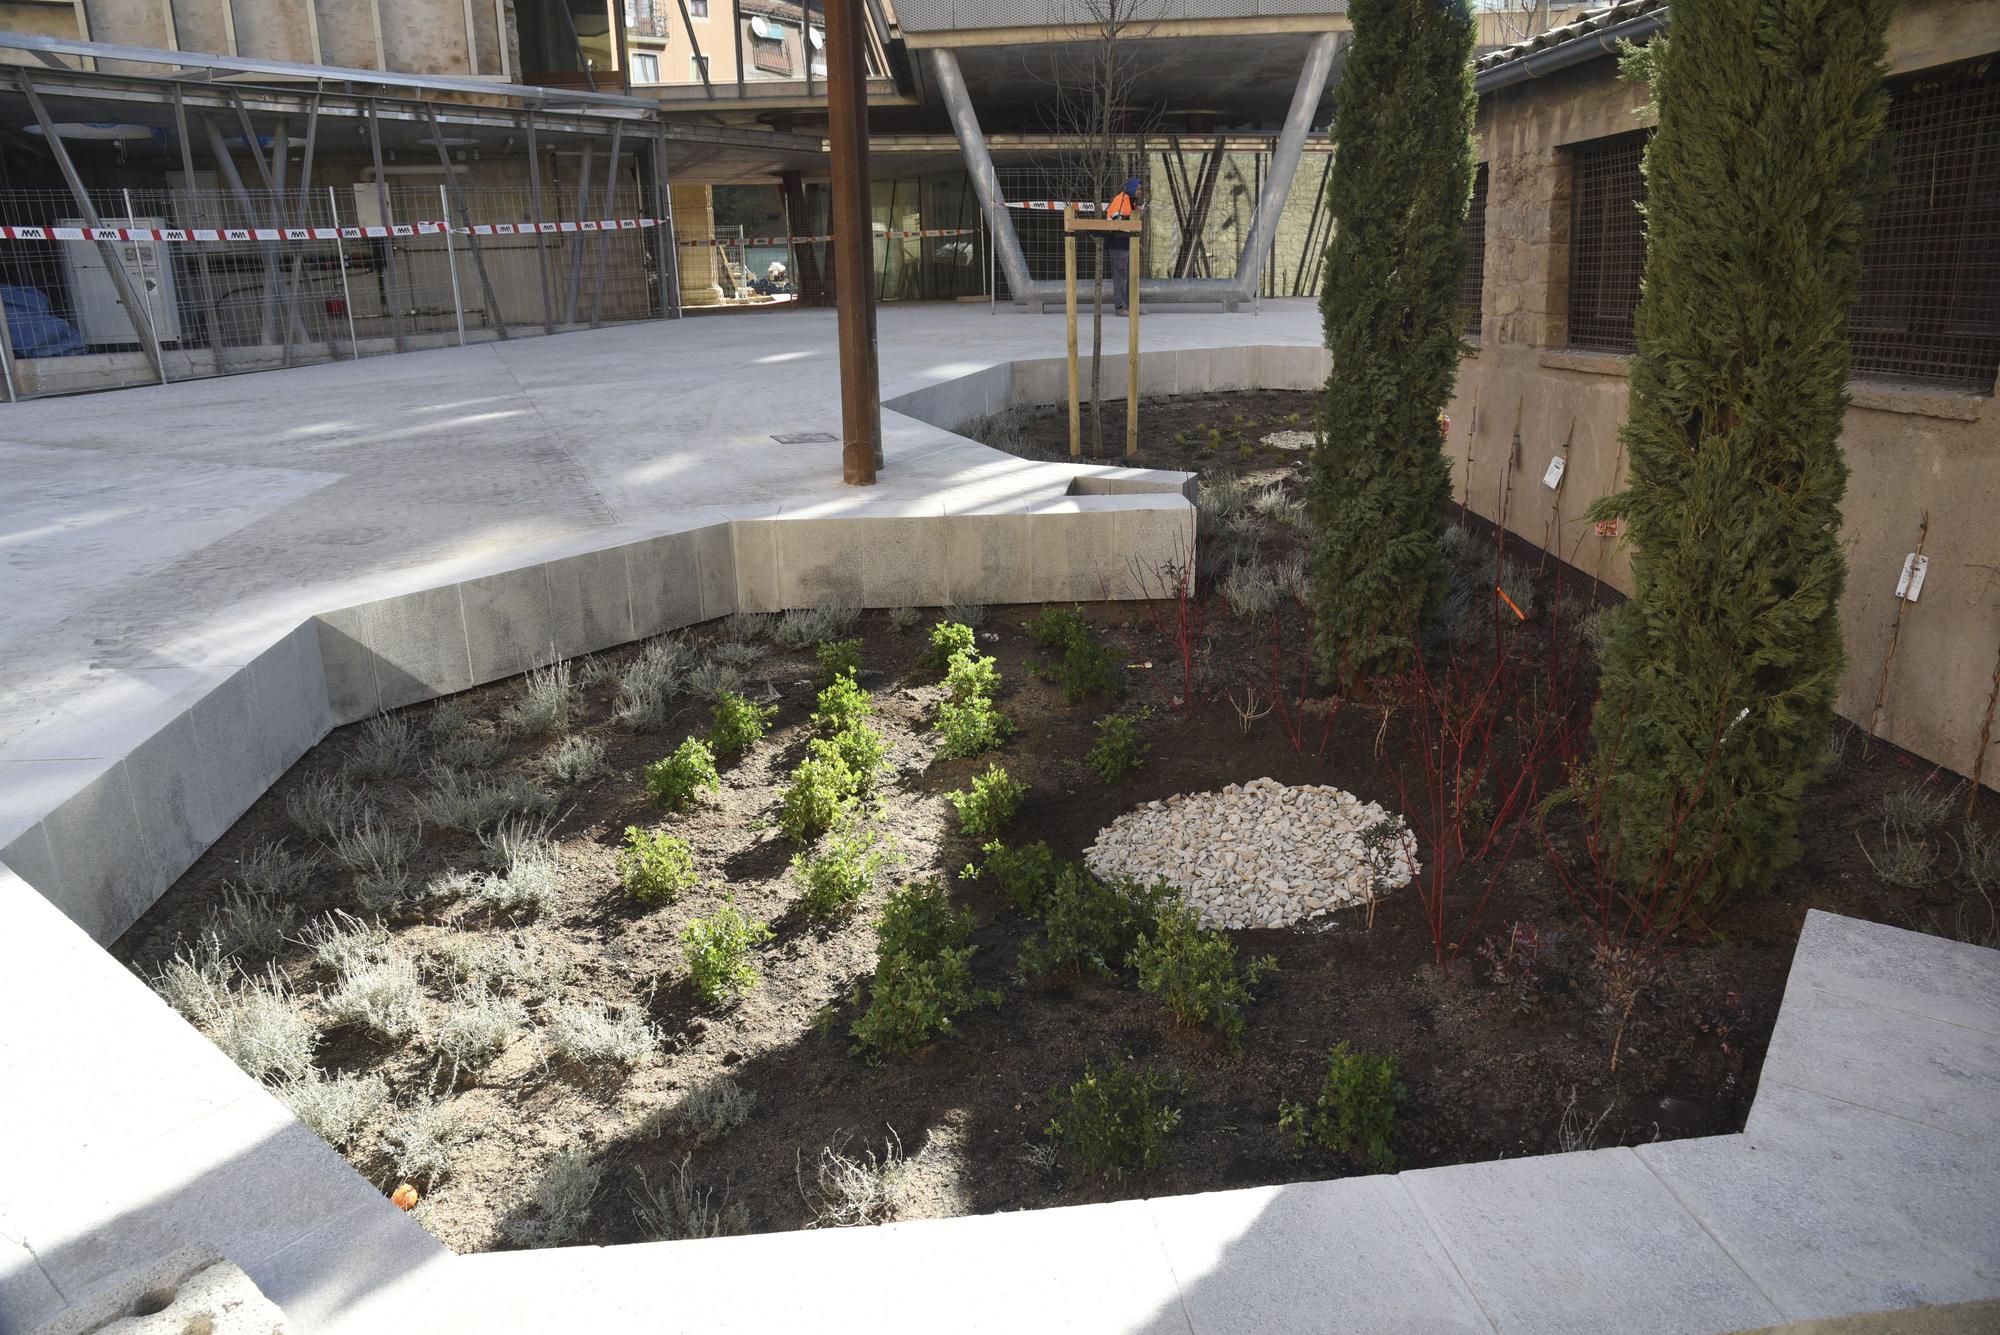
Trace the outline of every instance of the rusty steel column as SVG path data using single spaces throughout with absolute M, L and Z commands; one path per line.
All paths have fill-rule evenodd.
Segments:
M 843 417 L 843 481 L 852 485 L 872 485 L 881 462 L 879 378 L 873 314 L 874 290 L 864 40 L 863 0 L 827 0 L 825 8 L 828 75 L 829 141 L 832 180 L 831 243 L 840 276 L 836 300 Z

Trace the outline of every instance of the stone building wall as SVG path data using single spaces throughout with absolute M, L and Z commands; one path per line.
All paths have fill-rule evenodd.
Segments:
M 1581 518 L 1589 503 L 1623 484 L 1627 357 L 1566 349 L 1570 203 L 1567 147 L 1649 125 L 1647 89 L 1620 81 L 1609 58 L 1484 97 L 1478 119 L 1478 155 L 1489 166 L 1482 331 L 1476 351 L 1463 361 L 1451 413 L 1456 495 L 1507 528 L 1627 592 L 1632 587 L 1627 552 Z M 1883 710 L 1880 735 L 1960 774 L 1972 771 L 2000 648 L 2000 530 L 1991 517 L 2000 493 L 2000 417 L 1992 393 L 1953 393 L 1857 379 L 1842 441 L 1851 473 L 1843 509 L 1850 572 L 1841 608 L 1848 658 L 1839 709 L 1865 726 L 1872 711 L 1897 603 L 1893 594 L 1904 557 L 1916 547 L 1920 518 L 1928 510 L 1930 571 L 1919 602 L 1906 608 Z M 1891 69 L 1901 74 L 2000 50 L 2000 8 L 1974 0 L 1906 0 L 1891 27 Z M 1559 492 L 1542 486 L 1543 474 L 1557 453 L 1567 460 Z M 2000 757 L 1988 752 L 1986 782 L 2000 781 Z

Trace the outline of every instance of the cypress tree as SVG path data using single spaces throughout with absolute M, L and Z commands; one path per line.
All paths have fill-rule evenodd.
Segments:
M 1624 440 L 1630 464 L 1625 492 L 1601 501 L 1592 513 L 1624 520 L 1633 550 L 1634 598 L 1608 619 L 1595 727 L 1606 809 L 1628 886 L 1668 884 L 1720 897 L 1757 884 L 1798 857 L 1797 818 L 1805 788 L 1823 763 L 1843 659 L 1837 604 L 1846 572 L 1838 531 L 1846 471 L 1839 445 L 1851 351 L 1844 324 L 1857 287 L 1871 204 L 1884 184 L 1884 31 L 1894 0 L 1674 0 L 1671 36 L 1646 55 L 1660 124 L 1645 153 L 1647 252 Z
M 1309 501 L 1315 532 L 1316 657 L 1322 676 L 1351 682 L 1398 669 L 1409 660 L 1417 624 L 1442 598 L 1446 576 L 1438 546 L 1452 486 L 1437 422 L 1455 382 L 1460 351 L 1463 223 L 1473 181 L 1470 135 L 1476 106 L 1470 66 L 1475 24 L 1466 0 L 1354 0 L 1347 6 L 1353 29 L 1333 127 L 1336 155 L 1327 190 L 1334 231 L 1328 247 L 1321 305 L 1332 370 L 1323 396 Z

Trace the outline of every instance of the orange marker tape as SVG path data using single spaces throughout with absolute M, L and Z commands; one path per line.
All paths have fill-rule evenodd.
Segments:
M 1521 610 L 1499 585 L 1495 585 L 1495 592 L 1507 606 L 1516 616 L 1518 620 L 1525 621 L 1525 615 Z

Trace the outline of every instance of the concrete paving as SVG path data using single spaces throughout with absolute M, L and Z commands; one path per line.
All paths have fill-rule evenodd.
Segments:
M 361 601 L 368 580 L 605 529 L 677 528 L 701 514 L 822 517 L 891 512 L 935 515 L 1061 498 L 1080 469 L 1015 461 L 932 424 L 1004 406 L 1005 376 L 981 376 L 1014 360 L 1060 357 L 1060 320 L 978 308 L 885 306 L 879 319 L 884 400 L 912 400 L 884 414 L 886 469 L 878 488 L 842 488 L 837 444 L 778 445 L 772 435 L 840 431 L 831 313 L 787 310 L 690 319 L 8 406 L 0 412 L 0 468 L 13 484 L 0 497 L 9 596 L 0 602 L 0 745 L 12 741 L 119 671 L 155 675 L 237 660 L 258 627 Z M 1318 314 L 1310 301 L 1269 302 L 1262 317 L 1167 313 L 1144 322 L 1145 349 L 1239 348 L 1247 340 L 1317 349 Z M 1060 381 L 1046 372 L 1033 392 L 1052 401 Z

